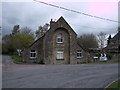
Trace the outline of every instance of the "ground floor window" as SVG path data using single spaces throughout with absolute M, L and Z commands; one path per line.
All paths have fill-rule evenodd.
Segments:
M 64 52 L 62 50 L 58 50 L 60 51 L 57 51 L 56 55 L 56 59 L 61 60 L 59 59 L 64 59 Z
M 37 54 L 35 50 L 31 50 L 30 53 L 30 58 L 33 59 L 37 57 Z
M 81 58 L 82 56 L 82 50 L 77 50 L 77 58 Z

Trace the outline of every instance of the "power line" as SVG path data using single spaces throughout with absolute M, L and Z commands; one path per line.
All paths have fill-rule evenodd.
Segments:
M 72 25 L 85 28 L 98 29 L 96 30 L 101 29 L 115 29 L 113 28 L 100 28 L 87 26 L 81 25 L 79 25 L 71 23 L 71 25 Z M 117 28 L 116 26 L 115 28 Z
M 105 18 L 91 15 L 86 13 L 84 13 L 77 11 L 66 8 L 59 6 L 48 3 L 40 1 L 34 0 L 32 0 L 43 4 L 50 6 L 62 9 L 76 13 L 84 15 L 95 18 L 104 20 L 114 22 L 120 23 L 119 21 L 117 21 Z

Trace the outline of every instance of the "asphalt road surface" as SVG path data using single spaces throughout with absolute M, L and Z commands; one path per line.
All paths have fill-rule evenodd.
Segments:
M 2 55 L 0 55 L 0 89 L 2 89 Z
M 86 64 L 68 65 L 44 65 L 36 64 L 32 65 L 15 64 L 11 62 L 11 58 L 8 56 L 3 56 L 3 75 L 2 80 L 3 78 L 3 82 L 2 84 L 3 88 L 105 88 L 108 84 L 117 79 L 118 79 L 118 65 L 117 63 L 101 64 Z

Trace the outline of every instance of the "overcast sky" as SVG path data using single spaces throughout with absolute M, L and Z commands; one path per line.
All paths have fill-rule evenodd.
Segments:
M 117 29 L 118 23 L 114 22 L 107 21 L 98 19 L 91 17 L 83 15 L 68 11 L 45 5 L 34 1 L 32 2 L 2 2 L 2 23 L 3 35 L 11 33 L 11 31 L 13 28 L 13 26 L 17 24 L 20 25 L 20 29 L 21 28 L 26 26 L 30 28 L 34 31 L 38 29 L 38 26 L 44 25 L 45 23 L 49 23 L 51 18 L 55 20 L 58 20 L 60 16 L 63 16 L 65 19 L 70 25 L 78 35 L 80 35 L 86 33 L 93 33 L 97 35 L 100 32 L 104 32 L 108 34 L 113 34 L 117 33 Z M 80 2 L 82 1 L 76 2 L 54 2 L 51 1 L 51 2 L 47 0 L 46 2 L 49 3 L 63 7 L 71 9 L 77 11 L 86 13 L 92 15 L 101 17 L 118 21 L 118 3 L 116 2 Z M 44 0 L 40 0 L 42 1 Z

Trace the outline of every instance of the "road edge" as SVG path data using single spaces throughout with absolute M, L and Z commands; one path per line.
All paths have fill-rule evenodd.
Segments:
M 120 79 L 117 79 L 108 84 L 105 88 L 106 89 L 113 83 L 119 80 Z

